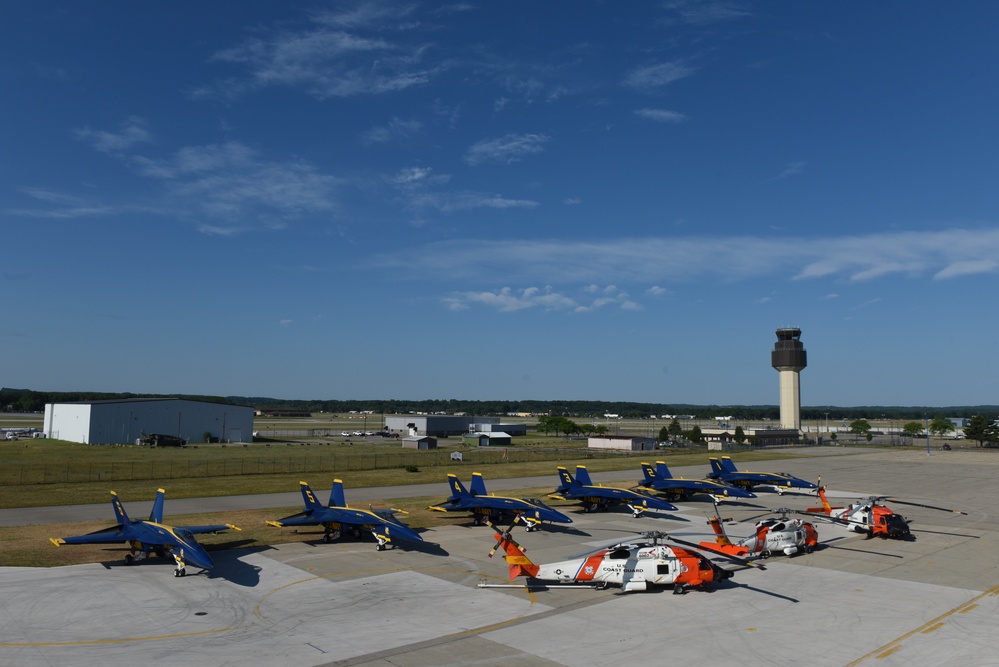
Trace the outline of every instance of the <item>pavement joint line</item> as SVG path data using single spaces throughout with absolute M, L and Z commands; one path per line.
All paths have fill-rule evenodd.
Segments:
M 881 659 L 893 653 L 902 648 L 902 642 L 918 633 L 925 633 L 935 625 L 943 625 L 945 620 L 956 613 L 967 613 L 978 606 L 977 601 L 987 596 L 994 596 L 999 594 L 999 584 L 983 592 L 971 599 L 912 630 L 880 647 L 849 663 L 844 667 L 856 667 L 872 657 Z

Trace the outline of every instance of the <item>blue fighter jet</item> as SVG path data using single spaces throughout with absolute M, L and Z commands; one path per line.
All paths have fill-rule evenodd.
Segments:
M 585 466 L 577 466 L 575 480 L 564 466 L 558 466 L 561 483 L 554 493 L 563 499 L 580 500 L 586 513 L 598 509 L 605 510 L 612 505 L 625 505 L 633 511 L 633 516 L 637 518 L 645 511 L 651 509 L 670 512 L 677 511 L 677 507 L 663 500 L 642 491 L 593 485 Z
M 789 489 L 798 489 L 813 490 L 817 489 L 818 485 L 785 473 L 739 471 L 729 456 L 724 456 L 719 459 L 714 457 L 709 458 L 712 470 L 708 477 L 713 480 L 739 487 L 747 491 L 751 491 L 758 486 L 771 486 L 780 494 Z
M 658 460 L 655 467 L 648 463 L 641 464 L 645 479 L 639 485 L 664 494 L 668 500 L 686 500 L 695 494 L 701 493 L 710 495 L 716 499 L 723 498 L 757 498 L 755 494 L 737 487 L 711 480 L 698 480 L 673 477 L 666 463 Z
M 329 502 L 327 506 L 322 505 L 306 482 L 300 482 L 300 487 L 305 503 L 305 510 L 297 514 L 274 521 L 266 521 L 267 525 L 278 527 L 322 525 L 325 529 L 323 541 L 329 543 L 339 539 L 345 529 L 350 531 L 355 538 L 360 537 L 362 529 L 372 532 L 376 540 L 376 550 L 381 551 L 396 537 L 413 541 L 423 541 L 421 536 L 412 529 L 396 519 L 394 515 L 403 510 L 368 510 L 351 508 L 346 504 L 342 480 L 336 479 L 333 483 Z
M 212 569 L 214 563 L 204 547 L 195 540 L 194 534 L 215 533 L 230 529 L 241 530 L 230 524 L 173 527 L 163 524 L 165 491 L 161 488 L 158 492 L 148 521 L 129 519 L 116 493 L 111 491 L 113 508 L 118 521 L 117 525 L 85 535 L 62 538 L 49 538 L 56 547 L 65 544 L 116 543 L 126 542 L 131 550 L 124 560 L 128 566 L 146 558 L 153 553 L 163 558 L 168 551 L 176 562 L 175 576 L 181 577 L 186 576 L 186 564 L 189 563 L 204 570 Z
M 481 525 L 491 522 L 496 523 L 503 520 L 504 516 L 513 515 L 515 520 L 524 523 L 528 532 L 538 529 L 543 521 L 558 523 L 573 523 L 571 518 L 547 505 L 540 500 L 497 496 L 488 494 L 481 474 L 476 472 L 472 475 L 470 491 L 466 489 L 454 474 L 448 474 L 448 481 L 453 494 L 440 505 L 430 506 L 431 510 L 446 512 L 453 511 L 469 511 L 473 513 L 473 521 L 475 525 Z

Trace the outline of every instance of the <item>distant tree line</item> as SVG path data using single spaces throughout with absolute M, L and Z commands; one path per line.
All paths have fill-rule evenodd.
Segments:
M 626 419 L 651 418 L 661 419 L 665 415 L 689 415 L 696 419 L 710 419 L 716 416 L 731 416 L 733 420 L 780 420 L 779 406 L 698 405 L 608 401 L 562 400 L 484 400 L 436 399 L 414 400 L 384 399 L 352 400 L 292 400 L 263 397 L 187 395 L 183 394 L 160 395 L 125 393 L 78 392 L 51 392 L 2 388 L 0 392 L 0 409 L 5 411 L 32 412 L 43 411 L 45 403 L 54 403 L 141 398 L 175 398 L 211 402 L 221 402 L 250 406 L 257 409 L 307 411 L 314 413 L 342 413 L 368 411 L 381 414 L 434 413 L 480 415 L 511 415 L 522 413 L 560 417 L 578 421 L 600 419 L 606 414 L 614 414 Z M 867 419 L 920 420 L 951 417 L 962 418 L 983 415 L 993 419 L 999 417 L 999 406 L 900 407 L 896 406 L 813 406 L 801 408 L 801 419 L 812 421 L 832 421 Z

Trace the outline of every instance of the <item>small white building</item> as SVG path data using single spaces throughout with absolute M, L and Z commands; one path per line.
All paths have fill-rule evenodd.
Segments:
M 402 447 L 423 450 L 436 449 L 438 446 L 437 438 L 429 436 L 411 436 L 402 438 Z
M 491 446 L 501 446 L 508 447 L 512 445 L 512 439 L 509 434 L 500 432 L 478 432 L 463 436 L 463 442 L 470 445 L 482 447 Z
M 132 444 L 144 434 L 159 434 L 175 436 L 192 443 L 206 442 L 206 435 L 221 442 L 252 442 L 254 411 L 253 407 L 170 398 L 134 398 L 130 399 L 45 404 L 44 430 L 51 438 L 87 444 Z
M 604 435 L 602 436 L 592 436 L 588 437 L 588 448 L 595 449 L 605 449 L 625 451 L 641 451 L 654 450 L 656 446 L 656 438 L 636 436 L 622 436 Z

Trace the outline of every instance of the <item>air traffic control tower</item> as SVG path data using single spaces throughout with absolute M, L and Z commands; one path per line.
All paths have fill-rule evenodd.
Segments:
M 799 374 L 807 365 L 806 352 L 800 340 L 801 332 L 799 328 L 778 328 L 776 331 L 777 341 L 772 352 L 772 365 L 779 373 L 780 399 L 780 420 L 782 429 L 800 430 L 800 385 Z

